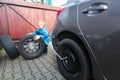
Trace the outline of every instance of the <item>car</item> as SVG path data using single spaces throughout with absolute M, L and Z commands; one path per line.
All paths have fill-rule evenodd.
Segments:
M 52 36 L 52 43 L 55 50 L 59 55 L 61 57 L 57 57 L 58 66 L 61 73 L 66 79 L 67 80 L 116 80 L 120 80 L 120 75 L 119 77 L 120 71 L 120 36 L 119 38 L 120 32 L 120 9 L 119 11 L 120 4 L 118 0 L 72 0 L 68 2 L 69 4 L 64 6 L 61 10 L 59 10 L 57 14 L 57 18 L 53 27 Z

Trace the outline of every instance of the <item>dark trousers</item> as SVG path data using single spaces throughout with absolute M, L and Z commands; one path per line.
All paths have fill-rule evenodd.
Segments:
M 47 45 L 45 45 L 44 53 L 47 53 Z

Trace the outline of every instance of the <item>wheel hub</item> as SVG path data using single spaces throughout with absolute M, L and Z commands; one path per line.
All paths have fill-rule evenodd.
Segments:
M 38 41 L 33 41 L 32 39 L 28 39 L 24 44 L 23 48 L 26 53 L 30 53 L 31 54 L 36 52 L 38 52 L 36 51 L 40 49 L 40 45 Z
M 27 45 L 30 50 L 31 48 L 31 50 L 35 48 L 35 46 L 34 42 L 29 42 Z
M 64 56 L 68 57 L 64 60 L 63 59 L 63 64 L 67 71 L 71 72 L 71 73 L 75 72 L 72 70 L 75 70 L 76 66 L 76 62 L 75 57 L 72 53 L 73 52 L 67 51 L 64 53 L 62 53 L 66 55 Z

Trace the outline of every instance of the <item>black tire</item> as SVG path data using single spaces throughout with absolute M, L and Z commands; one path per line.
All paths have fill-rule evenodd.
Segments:
M 45 44 L 42 39 L 40 39 L 36 41 L 33 40 L 33 36 L 35 35 L 32 34 L 28 34 L 26 35 L 19 41 L 18 50 L 22 57 L 24 57 L 26 59 L 33 59 L 39 57 L 43 52 L 45 48 Z M 30 43 L 31 45 L 34 47 L 30 47 Z
M 2 35 L 4 36 L 0 36 L 0 42 L 1 46 L 5 49 L 6 53 L 8 54 L 11 59 L 13 59 L 19 56 L 18 50 L 12 40 L 9 35 Z
M 85 53 L 81 47 L 81 45 L 80 47 L 77 43 L 70 39 L 65 39 L 61 41 L 60 44 L 57 49 L 57 53 L 59 54 L 63 57 L 67 57 L 67 59 L 63 60 L 64 61 L 60 60 L 57 56 L 57 60 L 60 71 L 63 76 L 68 80 L 89 80 L 90 78 L 90 68 L 89 63 L 85 55 Z

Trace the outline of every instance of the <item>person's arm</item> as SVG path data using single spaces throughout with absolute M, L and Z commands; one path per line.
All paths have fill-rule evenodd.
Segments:
M 41 31 L 40 32 L 41 37 L 46 38 L 50 37 L 49 36 L 49 35 L 48 31 L 46 27 L 43 27 Z
M 35 35 L 41 35 L 41 29 L 39 29 L 33 32 L 31 32 Z

